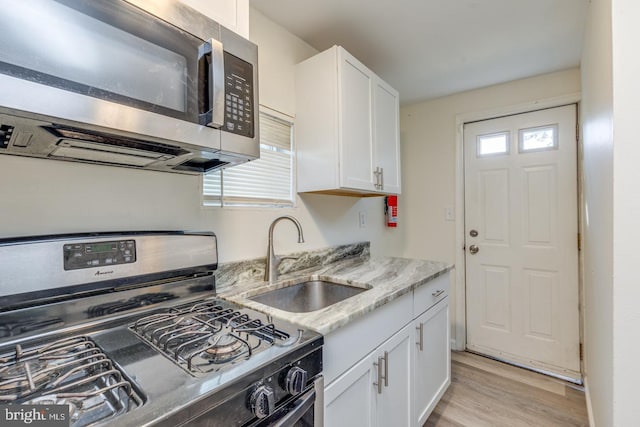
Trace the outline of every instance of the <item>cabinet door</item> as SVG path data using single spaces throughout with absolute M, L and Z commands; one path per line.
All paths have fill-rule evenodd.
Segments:
M 417 318 L 415 322 L 416 343 L 414 347 L 414 414 L 415 426 L 422 426 L 433 410 L 435 406 L 450 384 L 450 348 L 449 303 L 447 297 Z M 422 340 L 422 349 L 419 347 Z
M 383 371 L 386 378 L 381 394 L 377 394 L 377 389 L 375 389 L 377 400 L 377 421 L 379 426 L 409 427 L 412 421 L 411 400 L 412 377 L 411 372 L 411 359 L 413 343 L 412 324 L 409 324 L 385 343 L 376 351 L 376 355 L 383 364 Z M 386 357 L 386 364 L 381 358 Z
M 372 75 L 369 70 L 347 52 L 340 48 L 338 51 L 339 83 L 339 115 L 340 169 L 341 187 L 371 191 L 375 190 L 372 165 L 373 161 L 372 138 Z
M 374 95 L 373 103 L 374 109 L 373 119 L 374 127 L 373 137 L 374 145 L 374 170 L 377 166 L 382 169 L 381 182 L 383 186 L 379 191 L 392 194 L 400 194 L 401 190 L 400 165 L 399 120 L 399 97 L 396 91 L 377 77 L 373 85 Z
M 334 427 L 370 427 L 375 426 L 374 407 L 375 400 L 373 383 L 377 377 L 374 374 L 373 355 L 368 355 L 326 388 L 324 394 L 325 409 L 324 418 L 324 425 Z
M 220 24 L 237 33 L 246 38 L 249 38 L 249 7 L 248 0 L 218 0 L 214 1 L 206 0 L 179 0 L 183 3 L 216 21 Z

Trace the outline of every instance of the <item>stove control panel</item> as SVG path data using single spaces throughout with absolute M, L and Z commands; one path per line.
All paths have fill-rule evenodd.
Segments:
M 133 263 L 136 261 L 136 247 L 135 240 L 119 240 L 115 241 L 110 241 L 90 243 L 68 243 L 63 245 L 64 270 L 71 270 L 100 267 L 105 267 L 113 265 Z

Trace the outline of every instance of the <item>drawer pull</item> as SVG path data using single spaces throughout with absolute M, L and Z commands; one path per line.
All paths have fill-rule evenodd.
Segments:
M 378 394 L 382 394 L 382 377 L 383 379 L 382 370 L 382 357 L 378 357 L 377 362 L 376 364 L 374 361 L 374 366 L 376 366 L 378 375 L 377 382 L 372 383 L 375 386 L 377 386 L 377 390 Z
M 388 387 L 388 378 L 389 374 L 388 367 L 388 362 L 389 356 L 387 351 L 385 351 L 384 354 L 383 358 L 384 360 L 385 374 L 384 378 L 385 382 L 385 386 Z
M 377 363 L 374 362 L 374 366 L 377 366 L 378 376 L 377 382 L 372 383 L 375 387 L 376 385 L 378 394 L 382 394 L 383 379 L 384 381 L 384 386 L 388 388 L 388 353 L 386 350 L 383 357 L 378 357 Z M 384 376 L 382 372 L 383 368 L 383 359 L 384 361 Z
M 441 295 L 446 291 L 444 290 L 438 290 L 432 293 L 433 298 L 434 297 L 437 297 Z

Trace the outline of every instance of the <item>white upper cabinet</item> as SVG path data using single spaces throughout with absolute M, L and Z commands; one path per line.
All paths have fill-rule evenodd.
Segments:
M 380 167 L 380 180 L 384 193 L 400 194 L 401 190 L 400 167 L 399 122 L 399 102 L 398 93 L 391 87 L 383 81 L 376 77 L 374 84 L 374 109 L 373 120 L 374 130 L 373 134 L 374 150 L 376 160 L 374 166 Z
M 249 37 L 249 0 L 179 0 L 183 3 L 216 21 L 220 24 L 248 39 Z
M 297 65 L 296 73 L 296 116 L 295 131 L 297 151 L 298 192 L 321 192 L 329 194 L 364 195 L 400 194 L 399 101 L 398 93 L 340 46 L 335 46 Z

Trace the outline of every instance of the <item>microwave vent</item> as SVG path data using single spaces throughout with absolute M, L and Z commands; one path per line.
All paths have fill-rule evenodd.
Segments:
M 43 127 L 50 133 L 60 138 L 78 140 L 92 143 L 125 148 L 167 155 L 175 157 L 190 153 L 188 151 L 178 147 L 166 144 L 119 136 L 104 133 L 69 127 Z

